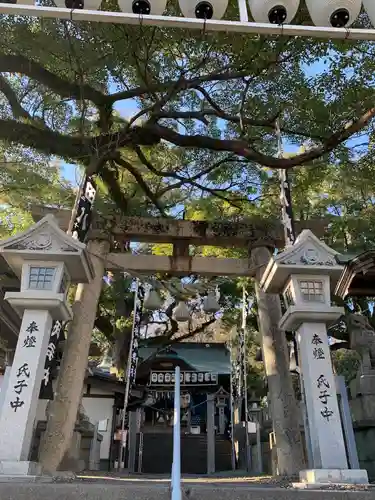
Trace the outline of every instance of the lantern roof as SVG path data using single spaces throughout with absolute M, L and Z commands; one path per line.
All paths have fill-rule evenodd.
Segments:
M 22 271 L 22 266 L 25 261 L 29 261 L 64 262 L 73 283 L 85 283 L 90 281 L 94 275 L 92 265 L 87 252 L 85 244 L 78 241 L 73 238 L 60 229 L 53 215 L 49 214 L 25 231 L 5 240 L 0 240 L 0 253 L 14 273 L 20 278 Z
M 331 278 L 332 286 L 336 284 L 343 270 L 343 266 L 337 262 L 336 257 L 339 253 L 331 248 L 314 235 L 310 230 L 303 230 L 297 238 L 294 244 L 271 258 L 262 276 L 260 283 L 261 288 L 266 292 L 271 293 L 280 293 L 291 275 L 327 275 Z

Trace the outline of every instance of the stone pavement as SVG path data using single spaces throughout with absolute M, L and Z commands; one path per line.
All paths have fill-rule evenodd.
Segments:
M 115 478 L 107 479 L 92 479 L 52 482 L 46 483 L 38 482 L 30 483 L 0 482 L 0 500 L 137 500 L 170 500 L 171 496 L 168 482 L 161 480 Z M 374 490 L 365 491 L 345 490 L 336 491 L 332 490 L 317 491 L 305 490 L 300 491 L 292 489 L 261 485 L 256 486 L 245 482 L 216 481 L 212 482 L 197 481 L 185 481 L 183 485 L 185 500 L 338 500 L 371 500 L 375 499 Z

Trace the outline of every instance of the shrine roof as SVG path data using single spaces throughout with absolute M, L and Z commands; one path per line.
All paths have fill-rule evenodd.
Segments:
M 175 358 L 177 357 L 191 366 L 198 371 L 207 371 L 217 373 L 222 375 L 226 375 L 230 374 L 231 370 L 230 353 L 225 343 L 202 343 L 183 342 L 171 344 L 168 348 L 170 352 Z M 140 346 L 139 355 L 143 361 L 155 354 L 161 346 L 154 345 L 152 346 Z M 161 350 L 160 355 L 165 357 L 167 353 Z
M 340 254 L 336 256 L 336 260 L 341 264 L 345 266 L 338 283 L 335 292 L 336 295 L 342 298 L 349 296 L 375 296 L 375 250 L 369 250 L 356 254 Z
M 222 375 L 230 375 L 231 370 L 230 353 L 225 343 L 204 343 L 183 342 L 172 344 L 165 349 L 160 351 L 158 358 L 162 359 L 181 360 L 184 370 L 193 369 L 197 371 L 213 372 Z M 111 382 L 122 385 L 123 381 L 118 380 L 115 374 L 110 373 L 110 365 L 106 366 L 99 366 L 97 362 L 91 361 L 88 365 L 87 375 L 106 382 Z M 139 359 L 138 369 L 142 366 L 142 361 L 146 361 L 150 357 L 157 352 L 160 347 L 154 344 L 153 346 L 140 346 L 139 351 Z

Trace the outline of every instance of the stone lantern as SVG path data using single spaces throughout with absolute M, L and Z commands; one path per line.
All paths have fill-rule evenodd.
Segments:
M 331 293 L 340 277 L 343 267 L 334 259 L 338 253 L 322 242 L 309 230 L 304 230 L 298 237 L 294 245 L 289 247 L 281 253 L 271 258 L 261 279 L 260 285 L 266 293 L 281 293 L 285 303 L 286 311 L 280 321 L 279 326 L 282 330 L 296 332 L 300 364 L 305 392 L 306 406 L 313 459 L 313 470 L 300 471 L 300 480 L 305 483 L 368 483 L 367 471 L 349 469 L 337 397 L 335 379 L 333 371 L 327 334 L 327 325 L 335 321 L 344 313 L 344 309 L 331 305 Z
M 67 293 L 71 283 L 87 283 L 93 278 L 93 272 L 89 258 L 86 252 L 86 245 L 70 237 L 60 229 L 52 215 L 48 215 L 25 232 L 0 242 L 0 253 L 20 280 L 20 292 L 6 292 L 5 298 L 22 319 L 17 345 L 0 417 L 0 473 L 13 476 L 22 475 L 34 475 L 39 473 L 37 464 L 28 462 L 40 389 L 43 377 L 47 350 L 53 334 L 52 326 L 54 320 L 69 321 L 72 317 L 72 312 L 67 302 Z
M 216 406 L 218 410 L 219 416 L 219 432 L 222 436 L 225 432 L 225 409 L 227 405 L 227 401 L 229 398 L 229 392 L 225 391 L 221 386 L 219 390 L 216 394 Z

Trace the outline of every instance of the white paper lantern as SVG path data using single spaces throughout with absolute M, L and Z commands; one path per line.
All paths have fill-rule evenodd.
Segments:
M 218 20 L 222 18 L 227 10 L 228 4 L 228 0 L 179 0 L 179 5 L 182 13 L 184 17 L 190 18 L 207 19 L 214 19 Z
M 349 27 L 356 19 L 360 12 L 362 0 L 306 0 L 306 5 L 313 22 L 316 26 L 327 27 Z
M 0 3 L 5 3 L 10 4 L 8 3 L 13 3 L 21 5 L 30 5 L 34 6 L 35 4 L 35 0 L 18 0 L 10 2 L 5 2 L 0 0 Z
M 374 27 L 375 25 L 375 5 L 373 1 L 374 0 L 363 0 L 363 6 L 369 17 L 373 25 Z
M 107 369 L 111 369 L 113 365 L 113 360 L 112 353 L 110 349 L 106 349 L 102 360 L 98 366 L 97 365 L 98 368 Z
M 161 308 L 163 303 L 159 294 L 155 290 L 151 289 L 146 295 L 144 302 L 144 308 L 147 310 L 155 311 L 160 309 Z
M 139 14 L 140 16 L 147 15 L 161 15 L 165 12 L 167 0 L 118 0 L 118 4 L 121 11 L 126 13 L 130 13 Z
M 280 25 L 283 24 L 290 24 L 298 11 L 300 0 L 248 0 L 250 10 L 255 22 Z
M 190 320 L 190 313 L 188 308 L 185 302 L 181 301 L 180 301 L 174 311 L 174 319 L 179 322 L 185 322 Z
M 54 0 L 56 7 L 60 8 L 75 9 L 94 10 L 98 10 L 100 7 L 102 0 Z M 23 0 L 22 3 L 24 3 Z
M 207 296 L 205 298 L 203 302 L 203 310 L 208 313 L 215 313 L 220 310 L 220 305 L 219 307 L 218 301 L 214 292 L 209 292 Z

